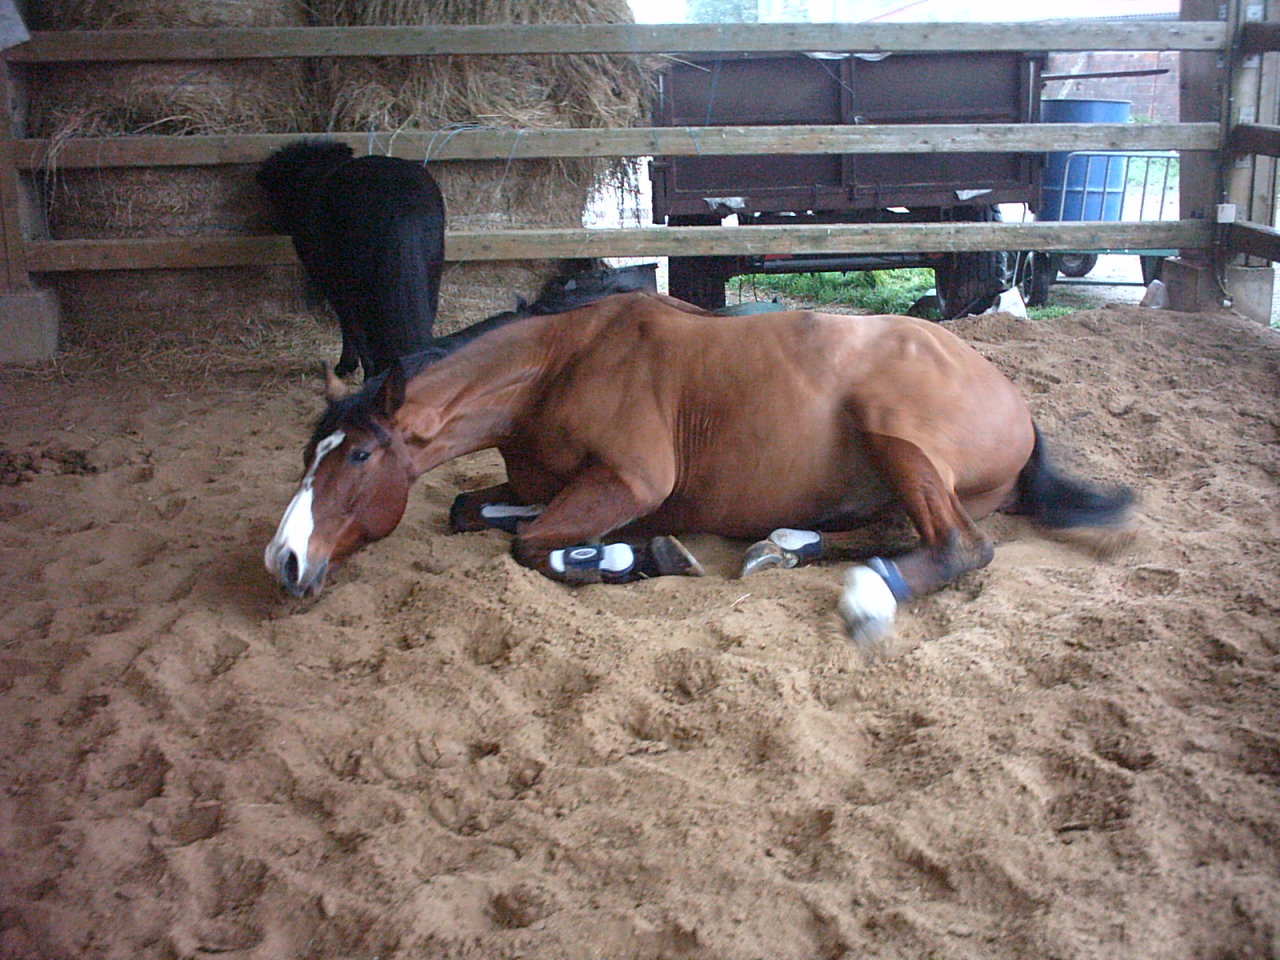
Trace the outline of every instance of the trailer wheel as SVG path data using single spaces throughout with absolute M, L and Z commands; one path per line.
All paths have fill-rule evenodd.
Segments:
M 1027 307 L 1039 307 L 1048 303 L 1049 290 L 1056 273 L 1050 253 L 1032 251 L 1021 254 L 1018 281 L 1018 286 Z
M 943 321 L 983 312 L 994 304 L 999 295 L 1014 285 L 1012 262 L 1017 258 L 1007 252 L 971 252 L 946 255 L 941 265 L 935 267 L 935 287 Z M 994 222 L 1002 220 L 999 210 L 995 205 L 956 210 L 952 218 L 957 221 L 982 222 Z
M 1097 264 L 1097 255 L 1091 254 L 1060 254 L 1059 259 L 1058 270 L 1065 276 L 1075 278 L 1085 277 Z

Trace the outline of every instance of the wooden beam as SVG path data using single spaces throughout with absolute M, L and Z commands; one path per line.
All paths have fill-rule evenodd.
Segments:
M 1180 118 L 1186 122 L 1223 120 L 1229 113 L 1228 102 L 1229 52 L 1183 51 L 1180 58 L 1179 100 Z M 1221 202 L 1225 176 L 1221 154 L 1216 153 L 1195 153 L 1182 158 L 1179 168 L 1179 210 L 1182 217 L 1214 222 L 1214 206 Z M 1194 22 L 1211 17 L 1224 17 L 1224 27 L 1232 21 L 1228 8 L 1239 0 L 1180 0 L 1180 22 Z M 1185 257 L 1208 259 L 1208 249 L 1184 250 Z
M 998 151 L 1042 153 L 1069 147 L 1074 150 L 1216 150 L 1222 134 L 1218 123 L 1187 124 L 946 124 L 841 126 L 829 125 L 736 127 L 595 129 L 465 129 L 370 135 L 366 133 L 326 134 L 351 145 L 359 155 L 366 152 L 433 161 L 570 157 L 614 157 L 779 154 L 959 153 Z M 72 139 L 53 144 L 43 140 L 22 140 L 16 144 L 17 162 L 21 170 L 255 163 L 303 134 L 274 135 L 150 136 Z
M 1275 157 L 1280 155 L 1280 126 L 1259 124 L 1238 124 L 1231 130 L 1230 141 L 1230 150 L 1235 155 L 1254 154 Z
M 919 51 L 1227 50 L 1231 41 L 1224 22 L 1089 22 L 805 24 L 544 24 L 535 25 L 315 27 L 35 32 L 28 42 L 5 53 L 7 57 L 29 63 L 104 61 L 144 61 L 315 57 L 386 56 L 719 53 L 796 51 L 906 52 Z
M 1273 227 L 1259 223 L 1242 221 L 1224 225 L 1223 236 L 1226 248 L 1230 254 L 1242 254 L 1261 258 L 1273 262 L 1280 261 L 1280 231 Z
M 32 289 L 25 262 L 25 246 L 21 212 L 21 194 L 18 174 L 14 162 L 15 127 L 12 106 L 16 100 L 11 66 L 0 61 L 0 293 L 26 292 Z
M 992 250 L 1153 250 L 1209 247 L 1213 235 L 1206 221 L 1088 222 L 898 224 L 519 230 L 447 234 L 446 255 L 450 261 L 512 260 L 636 256 L 688 256 L 816 253 L 941 252 Z M 284 237 L 244 237 L 42 241 L 27 244 L 27 264 L 32 272 L 281 265 L 295 262 L 291 244 Z

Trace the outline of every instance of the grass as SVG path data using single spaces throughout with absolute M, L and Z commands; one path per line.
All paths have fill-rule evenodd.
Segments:
M 1127 186 L 1141 188 L 1146 181 L 1148 191 L 1159 191 L 1162 187 L 1168 191 L 1176 191 L 1179 186 L 1180 167 L 1179 158 L 1153 157 L 1134 157 L 1129 160 L 1127 167 Z
M 830 272 L 805 274 L 749 275 L 732 280 L 729 290 L 747 296 L 777 294 L 816 305 L 845 304 L 866 309 L 872 313 L 905 313 L 915 301 L 933 289 L 934 283 L 933 272 L 927 269 L 913 268 L 880 271 Z
M 923 268 L 904 268 L 880 271 L 831 272 L 806 274 L 746 275 L 730 281 L 728 293 L 744 298 L 767 298 L 774 295 L 816 306 L 842 304 L 866 310 L 870 313 L 905 314 L 917 300 L 934 289 L 934 271 Z M 1049 305 L 1027 309 L 1029 317 L 1035 320 L 1053 319 L 1075 312 L 1071 307 Z

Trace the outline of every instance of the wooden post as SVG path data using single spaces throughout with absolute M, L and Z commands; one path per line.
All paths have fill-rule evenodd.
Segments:
M 1229 97 L 1223 121 L 1227 136 L 1240 125 L 1271 122 L 1265 111 L 1275 111 L 1275 54 L 1250 52 L 1238 41 L 1245 23 L 1264 23 L 1268 18 L 1268 0 L 1229 0 L 1228 20 L 1233 38 L 1229 69 Z M 1274 159 L 1252 153 L 1237 155 L 1225 149 L 1221 155 L 1224 201 L 1232 208 L 1235 221 L 1271 225 L 1274 201 Z M 1275 272 L 1268 260 L 1220 248 L 1215 266 L 1228 300 L 1237 311 L 1263 323 L 1270 322 Z
M 15 154 L 15 140 L 18 132 L 14 123 L 14 105 L 17 95 L 11 75 L 12 66 L 0 59 L 0 254 L 3 258 L 3 270 L 0 274 L 0 293 L 26 291 L 32 289 L 25 265 L 24 242 L 21 213 L 21 192 Z
M 1275 226 L 1277 160 L 1275 155 L 1260 154 L 1255 157 L 1253 188 L 1250 206 L 1249 221 L 1271 227 Z M 1280 53 L 1263 53 L 1262 58 L 1257 113 L 1257 123 L 1265 125 L 1277 125 L 1280 121 Z M 1265 14 L 1266 22 L 1280 21 L 1280 0 L 1267 0 Z
M 1183 51 L 1180 74 L 1180 121 L 1185 122 L 1203 120 L 1223 120 L 1226 116 L 1226 81 L 1229 57 L 1223 51 Z M 1215 154 L 1207 151 L 1183 152 L 1180 162 L 1180 210 L 1182 218 L 1214 220 L 1216 205 L 1220 202 L 1222 187 L 1219 172 L 1225 147 L 1223 143 Z M 1231 7 L 1239 5 L 1240 0 L 1181 0 L 1180 16 L 1184 20 L 1221 20 Z M 1183 250 L 1182 259 L 1205 262 L 1209 259 L 1207 251 Z
M 25 232 L 22 215 L 22 196 L 14 146 L 15 139 L 21 132 L 14 123 L 14 107 L 19 91 L 13 82 L 12 65 L 0 57 L 0 363 L 24 363 L 50 359 L 57 351 L 59 316 L 57 300 L 52 291 L 38 290 L 32 285 L 27 268 Z

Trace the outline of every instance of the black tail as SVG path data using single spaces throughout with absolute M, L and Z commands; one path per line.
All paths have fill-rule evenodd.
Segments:
M 1124 521 L 1134 500 L 1133 491 L 1123 486 L 1106 489 L 1064 476 L 1048 459 L 1042 435 L 1036 427 L 1032 454 L 1019 475 L 1016 502 L 1008 512 L 1028 515 L 1045 527 L 1057 529 L 1076 527 L 1116 526 Z

